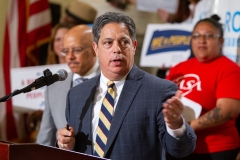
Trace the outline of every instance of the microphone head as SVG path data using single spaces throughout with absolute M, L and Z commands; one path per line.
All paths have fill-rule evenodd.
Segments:
M 68 74 L 66 70 L 62 69 L 58 70 L 56 74 L 60 75 L 59 76 L 58 80 L 61 81 L 63 81 L 67 78 Z

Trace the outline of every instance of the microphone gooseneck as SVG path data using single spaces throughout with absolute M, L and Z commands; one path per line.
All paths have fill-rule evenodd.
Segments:
M 51 71 L 47 69 L 47 70 L 44 71 L 44 76 L 41 77 L 35 80 L 33 83 L 22 89 L 23 91 L 23 93 L 29 92 L 30 91 L 35 90 L 44 86 L 48 86 L 58 81 L 64 81 L 67 77 L 68 75 L 66 71 L 62 69 L 58 70 L 53 76 L 51 72 Z
M 36 79 L 34 82 L 20 90 L 14 90 L 14 92 L 8 95 L 1 98 L 0 97 L 0 102 L 2 102 L 6 101 L 12 97 L 18 94 L 22 93 L 26 93 L 37 89 L 47 85 L 48 86 L 58 81 L 64 81 L 67 77 L 68 76 L 67 72 L 63 69 L 58 70 L 53 76 L 52 73 L 49 69 L 43 70 L 44 76 L 41 77 Z

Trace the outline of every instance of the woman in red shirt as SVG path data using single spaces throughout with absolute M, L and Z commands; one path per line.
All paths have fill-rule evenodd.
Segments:
M 222 50 L 224 40 L 223 37 L 223 30 L 221 24 L 217 21 L 211 18 L 207 18 L 199 21 L 195 26 L 192 35 L 192 49 L 195 57 L 188 60 L 177 65 L 171 69 L 167 78 L 168 79 L 178 84 L 179 88 L 183 93 L 184 98 L 190 99 L 195 104 L 202 107 L 200 116 L 189 121 L 189 123 L 196 133 L 197 135 L 197 143 L 195 151 L 189 156 L 182 159 L 191 160 L 235 160 L 238 152 L 239 144 L 239 139 L 238 132 L 235 126 L 235 120 L 240 112 L 240 87 L 239 83 L 240 79 L 240 67 L 235 63 L 223 55 Z M 175 159 L 168 155 L 168 160 Z

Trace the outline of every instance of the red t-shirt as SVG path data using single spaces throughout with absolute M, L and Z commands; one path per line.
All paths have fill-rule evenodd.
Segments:
M 208 63 L 201 63 L 195 58 L 190 59 L 184 62 L 180 63 L 171 69 L 166 79 L 168 79 L 178 84 L 180 90 L 183 91 L 183 96 L 189 99 L 198 103 L 202 106 L 201 116 L 202 115 L 216 107 L 216 103 L 218 98 L 229 98 L 240 99 L 240 67 L 235 63 L 224 56 L 220 57 Z M 210 153 L 222 151 L 227 150 L 236 149 L 239 145 L 239 139 L 238 132 L 235 126 L 235 118 L 230 120 L 223 124 L 210 128 L 205 129 L 200 131 L 196 131 L 197 137 L 197 144 L 194 153 Z

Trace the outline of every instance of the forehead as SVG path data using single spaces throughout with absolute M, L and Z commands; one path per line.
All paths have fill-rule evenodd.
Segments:
M 112 38 L 116 36 L 121 37 L 130 37 L 130 34 L 128 29 L 124 23 L 108 23 L 110 24 L 106 24 L 101 30 L 100 38 Z
M 81 46 L 79 47 L 84 47 L 84 46 L 89 44 L 89 43 L 91 44 L 90 38 L 85 34 L 81 34 L 76 32 L 71 32 L 70 34 L 66 34 L 64 38 L 64 47 L 67 46 L 77 47 Z
M 56 35 L 61 34 L 65 34 L 69 29 L 65 27 L 63 27 L 59 28 L 56 32 Z
M 198 24 L 197 25 L 194 29 L 194 31 L 218 31 L 218 30 L 214 25 L 209 22 L 201 22 Z

